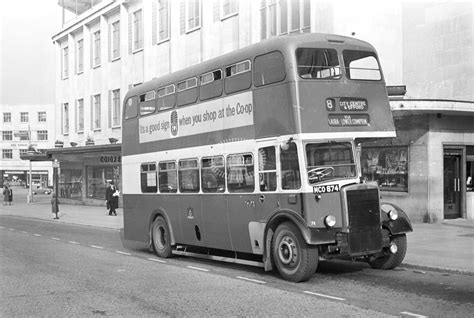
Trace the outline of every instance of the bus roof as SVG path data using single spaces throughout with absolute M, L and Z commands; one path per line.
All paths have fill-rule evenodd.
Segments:
M 217 69 L 222 68 L 247 59 L 252 59 L 256 56 L 277 50 L 281 51 L 285 55 L 288 51 L 292 52 L 298 47 L 310 46 L 311 47 L 322 47 L 335 46 L 343 44 L 360 50 L 367 50 L 375 52 L 375 48 L 370 44 L 364 41 L 349 37 L 334 34 L 314 33 L 307 33 L 303 34 L 293 34 L 269 38 L 265 40 L 203 62 L 151 80 L 130 89 L 124 99 L 125 102 L 130 96 L 135 96 L 164 86 L 182 81 L 191 77 L 200 75 Z

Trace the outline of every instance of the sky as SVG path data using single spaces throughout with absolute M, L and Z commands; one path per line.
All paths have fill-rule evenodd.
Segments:
M 33 105 L 54 104 L 55 98 L 55 50 L 51 37 L 61 29 L 62 17 L 62 12 L 57 0 L 14 0 L 12 1 L 3 1 L 0 13 L 0 50 L 1 54 L 0 65 L 0 105 Z

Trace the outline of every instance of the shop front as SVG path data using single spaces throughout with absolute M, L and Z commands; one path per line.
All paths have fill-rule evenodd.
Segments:
M 381 190 L 382 200 L 392 202 L 400 206 L 414 222 L 437 222 L 447 219 L 459 218 L 474 219 L 474 124 L 474 103 L 468 102 L 433 100 L 399 100 L 390 102 L 398 137 L 379 141 L 363 143 L 361 161 L 363 178 L 367 181 L 377 182 Z
M 120 190 L 122 184 L 121 175 L 121 144 L 113 144 L 111 145 L 103 145 L 65 148 L 61 148 L 48 150 L 53 159 L 57 159 L 59 163 L 58 180 L 58 195 L 62 203 L 71 204 L 98 205 L 105 205 L 105 193 L 107 186 L 107 182 L 112 179 Z

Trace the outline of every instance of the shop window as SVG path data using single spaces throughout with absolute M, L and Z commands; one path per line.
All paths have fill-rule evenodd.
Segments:
M 64 198 L 80 200 L 82 199 L 82 169 L 61 169 L 59 177 L 59 194 L 58 192 L 59 197 Z
M 361 157 L 362 174 L 364 179 L 367 181 L 376 181 L 378 184 L 381 190 L 404 192 L 408 192 L 408 146 L 392 146 L 388 147 L 363 147 Z
M 180 192 L 185 193 L 195 193 L 199 192 L 199 172 L 198 163 L 197 159 L 187 159 L 179 161 L 179 174 L 178 172 L 179 180 L 179 188 Z
M 299 164 L 296 144 L 290 141 L 284 148 L 282 147 L 280 155 L 281 167 L 281 174 L 282 190 L 290 190 L 299 189 L 301 186 L 301 181 Z
M 159 189 L 160 193 L 177 193 L 177 175 L 176 162 L 172 161 L 168 161 L 164 162 L 159 162 Z
M 474 192 L 474 147 L 468 146 L 467 149 L 466 171 L 466 191 L 469 192 Z
M 254 192 L 255 185 L 254 178 L 254 163 L 252 154 L 236 154 L 227 156 L 227 181 L 228 191 L 230 192 L 249 193 Z
M 271 146 L 269 147 L 260 148 L 258 152 L 259 156 L 258 158 L 259 168 L 259 183 L 260 191 L 275 191 L 277 186 L 276 167 L 276 162 L 275 147 Z
M 96 199 L 105 200 L 105 194 L 107 186 L 107 180 L 112 180 L 119 189 L 121 184 L 120 179 L 120 166 L 87 166 L 87 185 L 86 194 L 88 198 L 92 198 Z
M 141 191 L 144 193 L 156 193 L 157 191 L 157 183 L 156 164 L 154 163 L 145 163 L 141 165 Z
M 201 168 L 202 188 L 204 193 L 209 193 L 224 192 L 225 188 L 225 175 L 224 160 L 222 156 L 213 157 L 203 158 Z

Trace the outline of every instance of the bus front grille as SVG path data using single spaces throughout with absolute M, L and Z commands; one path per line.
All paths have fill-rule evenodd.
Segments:
M 346 195 L 348 211 L 348 221 L 349 229 L 348 242 L 349 254 L 354 256 L 368 254 L 366 253 L 380 251 L 382 247 L 382 235 L 380 223 L 379 196 L 378 189 L 356 189 L 347 191 Z

